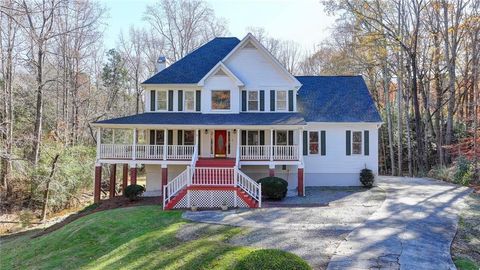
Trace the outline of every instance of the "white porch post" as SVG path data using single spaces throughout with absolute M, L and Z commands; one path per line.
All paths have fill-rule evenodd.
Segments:
M 199 139 L 198 136 L 199 130 L 197 129 L 195 129 L 195 145 L 197 148 L 197 153 L 199 156 L 200 150 L 199 148 L 198 150 L 198 143 Z
M 237 148 L 236 146 L 237 151 L 236 155 L 238 158 L 237 162 L 238 161 L 239 162 L 241 158 L 241 133 L 242 133 L 241 129 L 237 129 L 237 133 L 236 136 L 237 136 L 236 140 Z M 235 164 L 238 166 L 239 166 L 239 164 Z
M 112 144 L 115 144 L 115 129 L 112 129 Z
M 270 161 L 273 161 L 273 152 L 274 154 L 273 145 L 273 139 L 274 141 L 273 134 L 273 129 L 270 129 L 270 151 L 269 149 L 270 154 L 269 152 L 270 157 Z
M 133 130 L 133 139 L 132 156 L 132 160 L 136 160 L 136 142 L 137 134 L 137 130 L 135 127 Z
M 101 146 L 101 135 L 102 129 L 103 128 L 99 127 L 97 133 L 97 160 L 99 159 L 101 155 L 100 156 Z
M 167 157 L 167 146 L 168 134 L 168 130 L 166 129 L 164 129 L 164 137 L 163 154 L 163 160 L 166 161 Z

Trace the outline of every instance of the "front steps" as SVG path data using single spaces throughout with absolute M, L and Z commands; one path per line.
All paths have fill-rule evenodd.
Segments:
M 199 158 L 197 161 L 195 166 L 198 167 L 218 167 L 233 168 L 235 165 L 235 159 L 231 159 L 227 158 L 226 159 L 212 158 Z

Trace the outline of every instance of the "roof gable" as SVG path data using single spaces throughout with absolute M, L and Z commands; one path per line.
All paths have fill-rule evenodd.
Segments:
M 199 82 L 198 84 L 199 86 L 203 86 L 204 85 L 206 80 L 211 76 L 218 76 L 216 75 L 223 76 L 227 76 L 232 79 L 233 83 L 234 81 L 237 86 L 243 86 L 244 84 L 242 81 L 221 62 L 219 62 L 215 67 L 210 70 Z
M 235 37 L 217 37 L 193 51 L 184 57 L 158 73 L 143 82 L 143 84 L 190 84 L 197 83 L 220 61 L 241 41 Z
M 297 106 L 298 110 L 304 117 L 306 122 L 382 122 L 381 118 L 365 83 L 361 76 L 296 76 L 302 85 L 298 92 Z

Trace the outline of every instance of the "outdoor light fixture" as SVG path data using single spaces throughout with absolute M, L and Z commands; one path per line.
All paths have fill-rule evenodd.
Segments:
M 236 128 L 235 130 L 234 128 L 233 133 L 236 134 L 237 132 Z
M 206 128 L 205 130 L 205 134 L 208 134 L 208 130 Z

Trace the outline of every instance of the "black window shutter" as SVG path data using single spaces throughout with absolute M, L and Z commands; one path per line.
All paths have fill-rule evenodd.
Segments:
M 293 130 L 289 130 L 288 133 L 288 145 L 293 145 Z
M 364 155 L 368 156 L 369 154 L 369 132 L 370 131 L 366 130 L 364 132 Z
M 326 154 L 326 131 L 322 130 L 321 133 L 321 155 L 325 156 Z
M 155 106 L 156 102 L 156 94 L 155 90 L 151 90 L 150 93 L 150 111 L 154 111 L 156 110 Z
M 294 109 L 294 101 L 293 97 L 294 99 L 293 92 L 294 94 L 293 90 L 289 90 L 288 93 L 288 107 L 289 111 L 293 111 Z
M 177 133 L 177 145 L 183 145 L 183 139 L 182 141 L 183 136 L 183 132 L 182 130 L 178 130 Z
M 241 103 L 242 101 L 241 105 L 242 103 L 242 111 L 247 111 L 247 91 L 242 91 L 242 98 Z
M 246 130 L 242 130 L 241 133 L 241 145 L 246 145 L 247 143 L 246 144 L 247 140 L 247 132 Z
M 265 92 L 264 90 L 260 90 L 260 111 L 265 111 Z
M 346 154 L 347 156 L 351 155 L 351 132 L 352 131 L 348 130 L 346 132 Z
M 150 145 L 154 145 L 155 143 L 155 130 L 150 130 Z
M 196 92 L 196 111 L 201 111 L 201 92 L 202 91 L 198 90 Z
M 270 90 L 270 111 L 275 111 L 275 92 L 274 90 Z
M 198 147 L 198 155 L 200 155 L 201 149 L 201 130 L 198 130 L 198 143 L 197 141 Z
M 303 131 L 303 155 L 308 155 L 308 131 Z
M 168 137 L 167 141 L 168 145 L 173 145 L 173 130 L 168 130 L 167 135 L 168 133 L 167 139 Z
M 271 137 L 272 143 L 272 145 L 276 145 L 276 133 L 275 129 L 272 133 L 272 139 Z
M 183 111 L 183 90 L 179 90 L 178 93 L 178 111 Z
M 265 145 L 265 132 L 264 130 L 260 130 L 259 133 L 259 141 L 260 145 Z
M 174 94 L 173 90 L 169 90 L 168 93 L 168 111 L 173 111 L 173 98 Z

